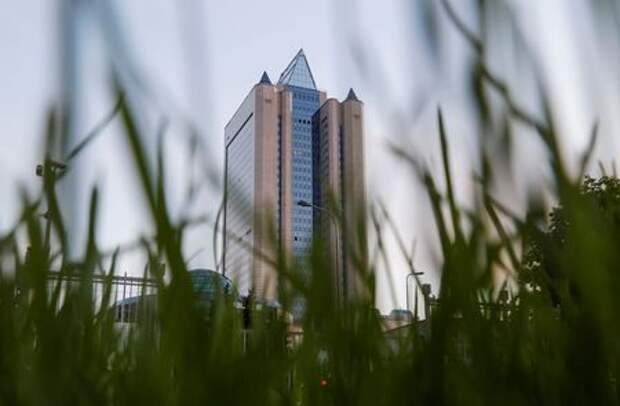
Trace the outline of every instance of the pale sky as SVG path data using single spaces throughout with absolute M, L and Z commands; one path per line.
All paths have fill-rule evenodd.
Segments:
M 147 135 L 154 145 L 156 128 L 165 111 L 170 121 L 166 142 L 169 174 L 168 185 L 173 214 L 180 211 L 188 177 L 187 150 L 180 117 L 186 117 L 197 125 L 209 151 L 199 157 L 218 175 L 222 172 L 224 125 L 265 69 L 274 82 L 298 49 L 303 47 L 319 88 L 342 100 L 351 86 L 365 103 L 368 200 L 382 200 L 397 220 L 408 247 L 417 241 L 415 263 L 436 290 L 438 284 L 436 238 L 425 194 L 406 166 L 395 160 L 386 147 L 388 141 L 406 145 L 437 170 L 439 149 L 434 115 L 438 102 L 444 107 L 451 144 L 457 194 L 465 205 L 470 195 L 471 168 L 476 166 L 476 136 L 466 98 L 464 61 L 470 50 L 443 18 L 441 63 L 436 65 L 428 52 L 419 17 L 406 0 L 311 1 L 269 0 L 187 1 L 181 10 L 176 2 L 160 0 L 110 1 L 121 23 L 112 34 L 122 36 L 130 59 L 118 63 L 131 65 L 152 96 L 145 102 Z M 33 172 L 41 152 L 46 110 L 59 97 L 60 75 L 58 3 L 44 0 L 21 0 L 0 11 L 0 234 L 17 221 L 21 186 L 34 193 L 39 183 Z M 620 126 L 617 120 L 618 56 L 604 51 L 617 46 L 617 39 L 598 44 L 588 18 L 587 0 L 505 1 L 512 8 L 529 47 L 541 60 L 541 68 L 564 127 L 567 153 L 571 158 L 584 147 L 590 127 L 596 117 L 601 118 L 601 136 L 597 156 L 607 162 L 620 150 L 612 135 Z M 124 142 L 116 121 L 76 161 L 67 180 L 73 185 L 60 188 L 70 196 L 79 196 L 66 204 L 75 219 L 85 219 L 89 188 L 95 183 L 102 189 L 102 208 L 98 235 L 101 246 L 108 248 L 131 241 L 144 232 L 145 216 L 128 165 Z M 93 16 L 85 13 L 77 35 L 77 73 L 79 117 L 74 145 L 113 105 L 109 92 L 109 61 L 103 32 Z M 516 189 L 503 191 L 515 208 L 523 204 L 527 190 L 544 185 L 547 168 L 538 141 L 525 133 L 515 149 Z M 406 269 L 389 239 L 396 298 L 392 295 L 384 267 L 379 270 L 378 307 L 384 312 L 404 306 Z M 515 92 L 525 106 L 537 109 L 528 97 L 525 63 L 504 49 L 499 49 L 491 65 L 518 78 Z M 214 268 L 210 228 L 204 226 L 190 233 L 185 249 L 193 267 Z M 199 196 L 191 212 L 213 214 L 222 195 L 212 188 Z M 142 273 L 141 259 L 129 257 L 123 261 L 123 270 L 135 274 Z M 354 44 L 362 44 L 369 71 L 361 71 L 355 59 Z M 466 1 L 453 1 L 468 22 L 473 22 Z M 73 225 L 76 230 L 86 227 L 82 220 Z M 345 4 L 355 5 L 350 13 Z

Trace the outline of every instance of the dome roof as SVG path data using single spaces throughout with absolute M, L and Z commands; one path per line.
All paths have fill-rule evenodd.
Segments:
M 214 298 L 219 291 L 225 294 L 233 294 L 236 298 L 238 295 L 231 280 L 223 275 L 212 270 L 206 269 L 195 269 L 189 271 L 190 276 L 192 283 L 194 292 L 198 294 L 205 295 Z

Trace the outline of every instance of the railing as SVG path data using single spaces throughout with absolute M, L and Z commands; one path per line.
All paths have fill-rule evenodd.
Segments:
M 100 306 L 106 287 L 110 289 L 110 301 L 107 306 L 116 307 L 126 299 L 130 298 L 157 294 L 158 284 L 155 279 L 142 277 L 123 275 L 114 275 L 94 274 L 86 276 L 81 273 L 71 273 L 51 271 L 47 273 L 47 280 L 52 290 L 60 283 L 65 284 L 60 289 L 65 290 L 73 284 L 91 283 L 93 291 L 93 296 L 96 306 Z

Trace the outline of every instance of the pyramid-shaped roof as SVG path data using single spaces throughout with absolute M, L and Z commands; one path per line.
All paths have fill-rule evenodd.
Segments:
M 345 101 L 360 101 L 352 88 L 350 88 L 349 92 Z
M 316 90 L 317 88 L 306 57 L 302 48 L 299 51 L 281 75 L 278 81 L 278 84 L 283 85 L 298 86 L 296 87 L 307 88 Z
M 259 82 L 259 84 L 266 84 L 271 85 L 272 83 L 266 71 L 264 71 Z

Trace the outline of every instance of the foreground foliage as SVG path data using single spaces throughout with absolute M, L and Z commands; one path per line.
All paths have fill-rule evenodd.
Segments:
M 472 97 L 481 126 L 480 161 L 474 209 L 462 209 L 455 197 L 444 115 L 437 109 L 437 130 L 441 145 L 443 175 L 437 175 L 406 150 L 394 144 L 395 156 L 405 161 L 425 188 L 432 209 L 441 251 L 441 287 L 430 319 L 402 330 L 396 341 L 388 342 L 374 310 L 374 279 L 366 280 L 372 296 L 338 306 L 334 301 L 321 247 L 315 246 L 306 265 L 310 277 L 299 278 L 300 268 L 275 260 L 278 273 L 289 288 L 283 295 L 284 313 L 256 312 L 246 336 L 243 318 L 233 302 L 221 296 L 207 313 L 197 304 L 181 248 L 188 223 L 170 219 L 164 183 L 165 164 L 160 146 L 155 167 L 150 167 L 138 123 L 139 109 L 121 98 L 117 107 L 134 172 L 139 177 L 155 237 L 142 243 L 147 261 L 146 275 L 156 280 L 158 295 L 152 322 L 138 322 L 125 331 L 115 323 L 111 280 L 95 295 L 91 284 L 94 274 L 114 275 L 119 251 L 109 257 L 99 249 L 96 238 L 99 192 L 94 188 L 90 197 L 88 238 L 80 261 L 68 262 L 69 243 L 55 190 L 63 169 L 46 156 L 41 197 L 31 201 L 24 197 L 22 216 L 13 230 L 0 237 L 0 404 L 208 404 L 310 405 L 451 404 L 619 404 L 618 375 L 620 364 L 620 338 L 618 199 L 619 181 L 612 177 L 582 179 L 592 149 L 587 150 L 578 177 L 570 177 L 559 148 L 560 138 L 542 89 L 543 120 L 528 113 L 512 99 L 508 85 L 485 65 L 485 41 L 469 30 L 446 1 L 444 11 L 474 52 L 471 75 Z M 549 153 L 554 192 L 560 204 L 547 229 L 545 212 L 534 195 L 524 216 L 514 215 L 492 192 L 495 167 L 485 143 L 495 135 L 502 136 L 515 121 L 537 135 Z M 399 235 L 395 222 L 386 211 L 371 207 L 370 216 L 376 236 L 370 272 L 381 262 L 388 263 L 384 239 L 388 232 Z M 306 306 L 303 341 L 296 346 L 289 343 L 286 296 L 303 295 Z M 48 271 L 53 268 L 80 281 L 70 283 L 50 282 Z M 60 138 L 53 114 L 46 141 L 51 145 Z M 45 201 L 50 229 L 39 217 Z M 413 261 L 399 239 L 403 255 L 413 271 Z M 479 1 L 480 16 L 493 6 Z M 500 110 L 501 128 L 490 118 Z M 502 287 L 496 283 L 498 273 L 504 275 Z M 113 89 L 119 95 L 121 86 L 115 82 Z M 500 100 L 491 104 L 490 93 Z

